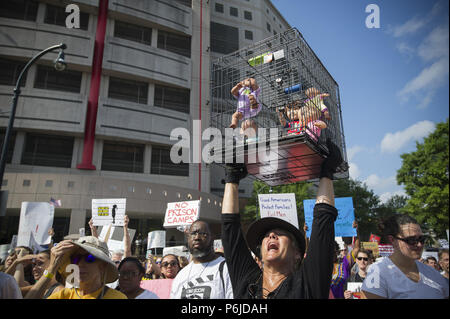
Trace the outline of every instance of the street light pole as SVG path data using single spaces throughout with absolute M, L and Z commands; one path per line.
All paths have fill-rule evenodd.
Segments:
M 9 123 L 5 133 L 5 136 L 2 149 L 0 163 L 0 189 L 3 182 L 3 178 L 6 164 L 7 153 L 14 123 L 17 104 L 20 93 L 20 83 L 23 77 L 34 62 L 47 53 L 57 49 L 60 49 L 59 55 L 55 61 L 55 68 L 57 71 L 61 71 L 65 69 L 66 65 L 64 58 L 64 54 L 63 50 L 67 48 L 66 44 L 62 43 L 61 44 L 52 46 L 40 52 L 28 62 L 22 70 L 19 76 L 15 86 L 10 118 L 9 119 Z M 3 195 L 0 200 L 7 200 Z M 0 204 L 0 208 L 3 207 L 7 207 Z

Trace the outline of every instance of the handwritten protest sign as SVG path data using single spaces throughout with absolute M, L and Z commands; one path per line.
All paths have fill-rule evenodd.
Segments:
M 356 230 L 353 226 L 353 221 L 355 220 L 353 204 L 352 197 L 343 197 L 341 198 L 335 198 L 335 206 L 338 211 L 338 216 L 334 224 L 335 228 L 335 237 L 352 237 L 357 235 Z M 310 237 L 312 228 L 313 218 L 313 210 L 315 205 L 316 199 L 312 199 L 310 200 L 304 200 L 304 209 L 305 221 L 308 227 L 307 236 Z
M 175 228 L 179 226 L 188 226 L 198 219 L 200 214 L 200 200 L 193 200 L 195 201 L 190 201 L 176 202 L 168 203 L 167 206 L 164 223 L 163 227 L 168 228 Z
M 270 217 L 276 217 L 285 220 L 293 225 L 298 228 L 298 220 L 296 204 L 295 195 L 294 193 L 288 193 L 284 194 L 262 194 L 258 195 L 258 198 L 260 210 L 260 214 L 261 218 Z
M 147 249 L 160 248 L 164 248 L 166 245 L 166 231 L 153 231 L 148 233 L 148 238 Z
M 102 241 L 107 243 L 108 248 L 111 254 L 115 251 L 120 250 L 125 250 L 125 244 L 123 240 L 124 234 L 123 227 L 114 227 L 109 225 L 104 227 L 100 226 L 97 230 L 99 234 L 98 238 Z M 128 228 L 129 238 L 130 236 L 130 242 L 132 242 L 135 234 L 137 230 Z
M 126 207 L 126 198 L 114 199 L 92 199 L 92 217 L 94 226 L 102 226 L 111 224 L 114 226 L 123 226 Z
M 52 226 L 54 217 L 54 206 L 47 202 L 22 202 L 17 241 L 17 246 L 23 246 L 32 247 L 42 245 L 48 245 L 51 241 L 51 236 L 47 233 Z
M 360 244 L 362 249 L 371 250 L 373 254 L 374 257 L 376 258 L 380 256 L 378 243 L 376 242 L 361 242 Z

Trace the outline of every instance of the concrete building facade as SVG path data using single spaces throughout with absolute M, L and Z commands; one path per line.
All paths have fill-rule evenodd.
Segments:
M 130 218 L 130 226 L 145 238 L 148 231 L 161 229 L 167 202 L 202 199 L 201 217 L 209 221 L 219 234 L 222 188 L 220 170 L 201 163 L 175 164 L 170 161 L 170 148 L 178 140 L 170 138 L 172 129 L 183 128 L 190 132 L 191 159 L 202 156 L 201 131 L 209 126 L 210 64 L 212 59 L 289 28 L 288 24 L 269 0 L 189 1 L 149 0 L 109 0 L 106 17 L 100 13 L 104 0 L 61 1 L 57 0 L 19 1 L 2 1 L 0 16 L 0 63 L 4 72 L 0 79 L 0 131 L 2 143 L 9 116 L 15 81 L 26 62 L 40 51 L 55 44 L 66 43 L 65 53 L 68 69 L 59 73 L 51 67 L 57 52 L 46 55 L 30 68 L 22 85 L 2 188 L 8 191 L 7 210 L 0 227 L 2 241 L 8 242 L 17 229 L 22 201 L 49 201 L 50 197 L 62 200 L 62 207 L 55 209 L 55 230 L 61 232 L 59 238 L 87 226 L 91 213 L 91 199 L 96 198 L 127 198 L 127 213 Z M 67 28 L 65 7 L 75 3 L 80 9 L 80 29 Z M 99 94 L 93 97 L 93 70 L 99 66 L 95 56 L 97 45 L 103 45 Z M 90 136 L 93 147 L 90 155 L 87 149 L 87 125 L 95 118 L 95 135 Z M 183 233 L 173 229 L 166 235 L 184 243 Z M 105 35 L 100 39 L 97 33 L 100 19 L 106 19 Z M 251 196 L 251 184 L 247 182 L 242 185 L 244 196 Z M 233 28 L 231 35 L 224 36 L 223 29 Z

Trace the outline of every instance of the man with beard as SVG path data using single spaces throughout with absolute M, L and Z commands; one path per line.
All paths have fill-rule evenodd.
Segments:
M 214 243 L 209 226 L 206 222 L 198 220 L 191 225 L 187 233 L 188 239 L 188 246 L 192 257 L 192 261 L 178 273 L 173 282 L 170 297 L 172 299 L 232 299 L 233 297 L 231 282 L 229 278 L 228 271 L 224 258 L 215 254 L 214 249 Z

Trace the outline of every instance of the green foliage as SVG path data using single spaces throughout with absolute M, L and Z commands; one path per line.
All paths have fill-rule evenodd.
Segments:
M 449 118 L 445 122 L 438 123 L 434 132 L 424 139 L 423 143 L 416 142 L 416 151 L 409 153 L 402 154 L 401 157 L 403 161 L 402 166 L 397 173 L 397 182 L 404 185 L 406 193 L 410 197 L 403 211 L 415 217 L 422 226 L 426 229 L 433 229 L 438 236 L 444 236 L 445 230 L 449 228 L 449 137 Z

